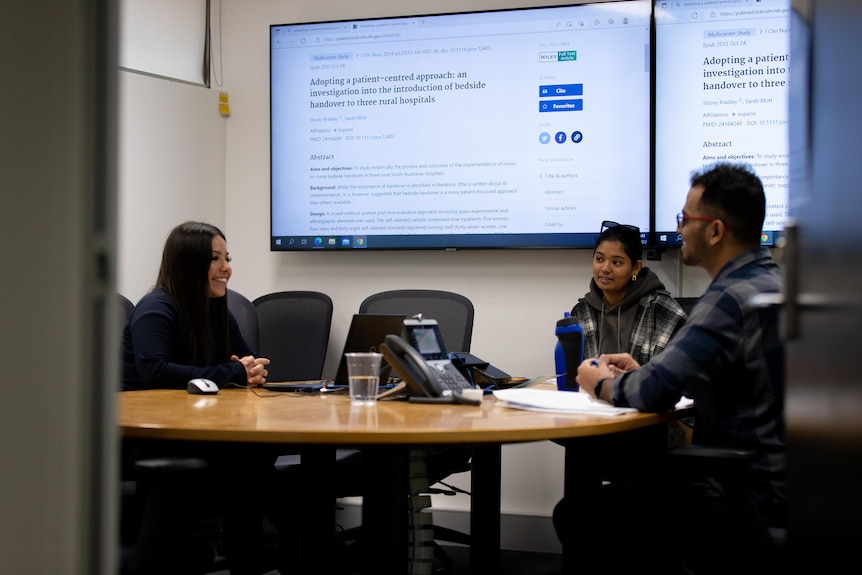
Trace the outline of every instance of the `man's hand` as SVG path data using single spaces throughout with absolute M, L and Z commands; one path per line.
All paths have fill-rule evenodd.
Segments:
M 640 367 L 640 364 L 627 353 L 619 353 L 617 354 L 604 354 L 599 357 L 598 361 L 602 364 L 607 365 L 613 372 L 615 377 L 623 373 Z
M 581 388 L 592 396 L 596 397 L 595 389 L 599 380 L 604 379 L 612 379 L 615 375 L 612 369 L 605 363 L 600 360 L 593 358 L 582 361 L 578 368 L 576 380 Z M 605 398 L 610 396 L 605 394 L 612 386 L 603 384 L 602 393 Z M 602 397 L 597 398 L 602 400 Z

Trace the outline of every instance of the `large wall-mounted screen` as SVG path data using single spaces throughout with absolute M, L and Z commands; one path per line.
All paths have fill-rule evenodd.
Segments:
M 784 226 L 788 211 L 789 143 L 787 118 L 788 114 L 790 54 L 790 0 L 656 0 L 655 5 L 655 116 L 655 197 L 654 244 L 661 246 L 678 246 L 681 242 L 675 217 L 683 207 L 692 172 L 717 161 L 745 162 L 751 165 L 764 183 L 768 206 L 761 243 L 772 246 Z
M 646 243 L 650 229 L 651 0 L 363 20 L 271 25 L 271 250 L 543 248 L 592 246 L 603 219 L 640 226 Z

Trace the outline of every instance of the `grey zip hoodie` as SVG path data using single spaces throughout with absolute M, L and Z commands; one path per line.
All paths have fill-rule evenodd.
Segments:
M 598 318 L 597 331 L 599 354 L 610 353 L 628 352 L 639 300 L 645 295 L 656 290 L 666 290 L 664 286 L 655 273 L 648 268 L 643 268 L 639 274 L 636 282 L 630 283 L 621 303 L 614 307 L 610 308 L 604 303 L 602 291 L 592 279 L 590 283 L 590 290 L 584 298 L 589 305 L 597 311 Z

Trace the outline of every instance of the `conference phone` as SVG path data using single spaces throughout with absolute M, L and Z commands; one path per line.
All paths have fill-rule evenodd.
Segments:
M 450 352 L 449 356 L 456 368 L 469 380 L 478 387 L 483 388 L 493 388 L 502 389 L 523 382 L 525 378 L 514 378 L 507 373 L 470 353 L 466 352 Z
M 453 364 L 445 348 L 437 320 L 417 317 L 404 320 L 403 336 L 387 335 L 380 349 L 386 361 L 402 379 L 411 395 L 408 401 L 427 403 L 464 403 L 478 405 L 481 401 L 463 396 L 463 391 L 474 387 Z

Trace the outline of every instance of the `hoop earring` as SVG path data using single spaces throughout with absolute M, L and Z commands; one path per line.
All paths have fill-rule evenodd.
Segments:
M 637 275 L 632 275 L 632 282 L 636 282 L 637 280 Z

